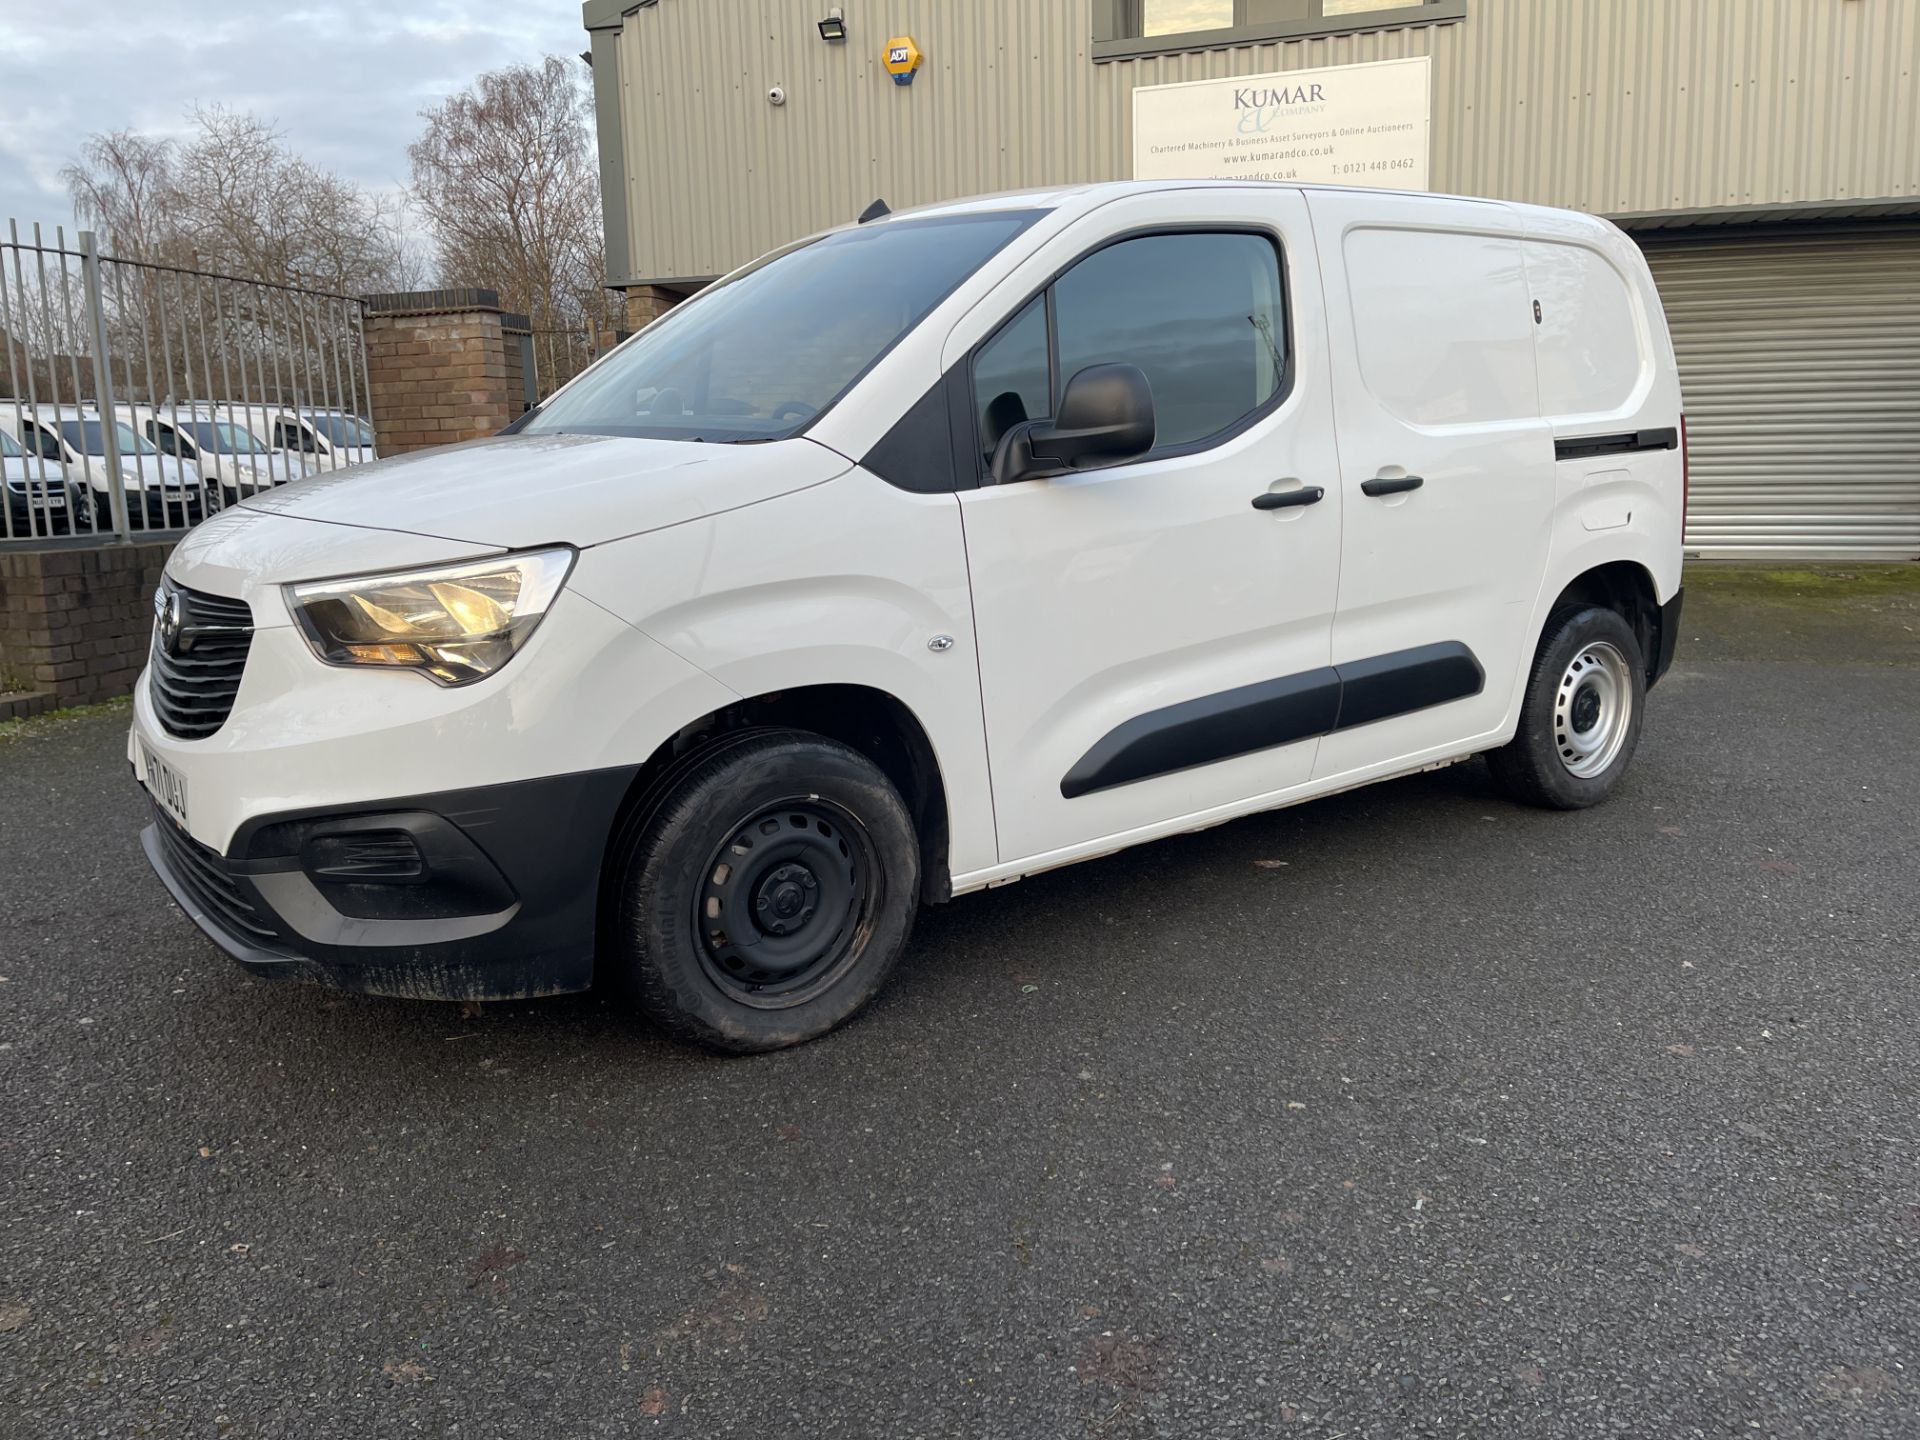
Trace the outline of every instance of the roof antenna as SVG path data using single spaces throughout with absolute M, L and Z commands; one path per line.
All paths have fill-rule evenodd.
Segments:
M 858 223 L 863 224 L 882 218 L 892 213 L 885 201 L 877 198 L 858 216 Z

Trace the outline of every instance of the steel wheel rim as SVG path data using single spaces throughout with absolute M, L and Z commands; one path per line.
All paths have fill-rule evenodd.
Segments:
M 870 934 L 881 888 L 875 851 L 863 825 L 845 808 L 813 795 L 759 805 L 731 826 L 702 873 L 691 916 L 696 947 L 708 980 L 731 999 L 759 1008 L 782 1009 L 804 1004 L 834 986 L 857 961 Z
M 1563 767 L 1576 778 L 1589 779 L 1604 773 L 1616 760 L 1625 743 L 1632 717 L 1634 698 L 1631 671 L 1625 655 L 1611 642 L 1597 641 L 1583 647 L 1571 660 L 1555 693 L 1554 728 L 1556 747 Z

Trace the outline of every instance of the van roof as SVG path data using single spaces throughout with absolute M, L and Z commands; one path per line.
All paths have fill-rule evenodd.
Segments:
M 899 210 L 872 223 L 883 223 L 898 218 L 973 213 L 1002 209 L 1057 209 L 1069 206 L 1086 211 L 1126 196 L 1192 190 L 1294 190 L 1331 193 L 1357 193 L 1413 204 L 1436 199 L 1500 205 L 1518 209 L 1540 209 L 1493 197 L 1449 194 L 1445 192 L 1396 190 L 1309 182 L 1241 180 L 1170 179 L 1091 182 L 1087 184 L 995 192 Z
M 92 402 L 55 405 L 43 402 L 37 405 L 25 399 L 16 400 L 10 397 L 0 397 L 0 411 L 10 416 L 17 407 L 26 418 L 66 420 L 100 418 L 100 412 Z

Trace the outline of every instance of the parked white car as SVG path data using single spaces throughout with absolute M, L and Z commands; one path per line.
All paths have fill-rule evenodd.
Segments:
M 276 451 L 239 424 L 223 417 L 211 406 L 197 404 L 116 406 L 116 413 L 164 454 L 191 462 L 208 484 L 219 488 L 211 498 L 216 505 L 234 505 L 247 495 L 306 476 L 312 468 L 305 458 L 291 452 Z
M 1669 666 L 1678 632 L 1685 480 L 1682 403 L 1661 306 L 1638 249 L 1610 224 L 1582 215 L 1481 200 L 1287 185 L 1112 184 L 941 205 L 829 232 L 736 273 L 644 330 L 498 438 L 377 463 L 355 486 L 318 479 L 256 496 L 185 537 L 168 562 L 152 663 L 137 692 L 128 753 L 154 804 L 146 853 L 185 911 L 245 966 L 383 993 L 467 998 L 546 994 L 613 979 L 673 1033 L 725 1051 L 767 1050 L 822 1034 L 864 1006 L 905 947 L 916 907 L 1154 839 L 1483 754 L 1505 790 L 1536 805 L 1575 809 L 1607 798 L 1635 754 L 1648 690 Z
M 106 442 L 107 424 L 93 407 L 40 405 L 17 413 L 10 407 L 0 407 L 0 428 L 12 435 L 29 457 L 59 468 L 69 488 L 73 525 L 79 529 L 100 528 L 110 525 L 110 489 Z M 193 465 L 164 455 L 122 419 L 112 420 L 120 471 L 131 526 L 147 529 L 184 527 L 197 524 L 205 512 L 199 473 Z
M 214 408 L 219 415 L 248 430 L 261 444 L 277 454 L 297 455 L 310 472 L 331 471 L 377 459 L 373 429 L 367 421 L 344 410 L 223 401 Z
M 305 436 L 305 442 L 297 447 L 318 457 L 316 469 L 337 469 L 349 465 L 368 463 L 378 458 L 373 428 L 365 419 L 337 408 L 329 409 L 302 408 L 294 412 Z
M 9 430 L 0 429 L 0 489 L 4 490 L 6 509 L 2 536 L 18 538 L 65 533 L 69 528 L 69 490 L 58 468 L 28 456 Z

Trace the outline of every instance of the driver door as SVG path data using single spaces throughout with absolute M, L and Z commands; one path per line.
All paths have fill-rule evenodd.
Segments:
M 1043 248 L 1008 281 L 1003 323 L 956 362 L 969 367 L 981 486 L 959 492 L 967 546 L 1001 863 L 1064 861 L 1110 840 L 1124 842 L 1207 822 L 1306 784 L 1336 696 L 1327 667 L 1340 552 L 1340 497 L 1321 299 L 1306 207 L 1298 191 L 1210 189 L 1131 197 L 1103 208 Z M 1133 462 L 1051 478 L 991 484 L 984 461 L 1008 426 L 1053 414 L 1066 381 L 1085 367 L 1114 361 L 1139 366 L 1155 392 L 1156 446 Z

